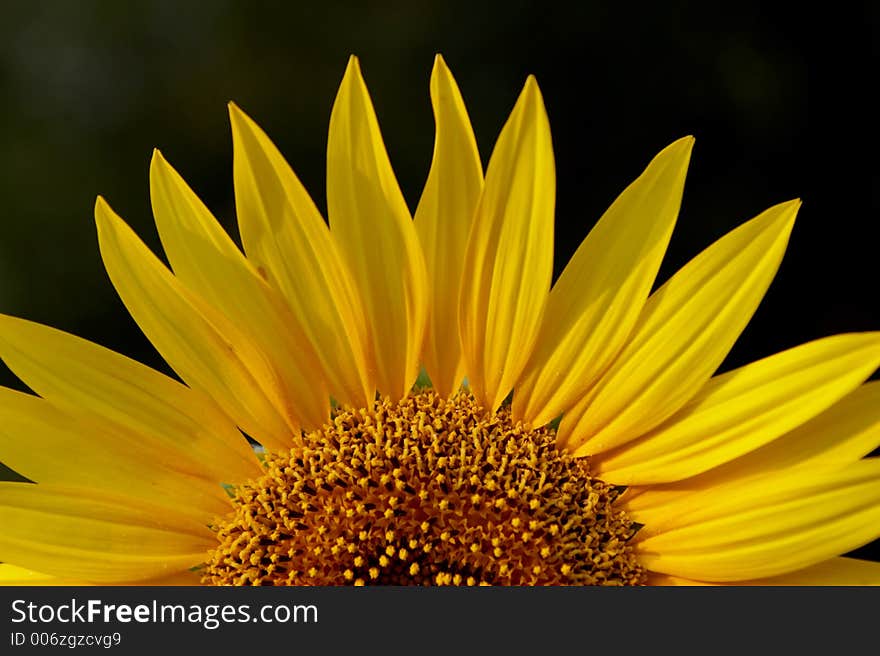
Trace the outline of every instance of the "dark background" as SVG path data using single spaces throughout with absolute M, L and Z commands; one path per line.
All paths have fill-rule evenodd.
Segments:
M 326 133 L 331 105 L 349 53 L 359 54 L 394 167 L 411 208 L 415 208 L 430 162 L 434 130 L 427 88 L 434 53 L 441 51 L 456 76 L 469 109 L 484 162 L 527 74 L 536 74 L 551 118 L 558 175 L 556 274 L 605 208 L 663 146 L 688 133 L 697 139 L 679 221 L 658 283 L 719 236 L 771 205 L 798 196 L 804 201 L 788 252 L 773 286 L 723 368 L 728 369 L 808 340 L 838 332 L 880 329 L 880 303 L 877 292 L 877 168 L 873 154 L 877 109 L 870 92 L 877 84 L 874 45 L 877 3 L 785 6 L 744 0 L 727 6 L 698 2 L 545 4 L 510 0 L 506 2 L 265 3 L 255 2 L 4 2 L 0 36 L 0 208 L 0 310 L 77 333 L 167 371 L 119 302 L 101 266 L 92 217 L 94 198 L 100 192 L 155 250 L 159 242 L 150 217 L 147 172 L 151 149 L 157 145 L 235 235 L 227 100 L 234 100 L 267 129 L 323 210 Z M 8 371 L 0 369 L 0 383 L 21 387 Z M 877 542 L 859 554 L 880 560 Z

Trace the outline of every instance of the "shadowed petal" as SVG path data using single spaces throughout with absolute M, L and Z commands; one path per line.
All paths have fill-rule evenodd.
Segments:
M 775 577 L 738 581 L 732 585 L 740 586 L 880 586 L 880 563 L 844 557 L 839 557 L 827 560 L 813 566 Z M 647 584 L 655 586 L 690 586 L 723 585 L 698 581 L 662 574 L 651 573 Z
M 420 356 L 427 318 L 428 284 L 424 261 L 410 213 L 400 190 L 385 148 L 373 107 L 356 58 L 351 57 L 331 113 L 328 147 L 327 176 L 328 211 L 331 230 L 353 275 L 363 303 L 366 319 L 374 342 L 377 386 L 380 393 L 399 399 L 407 394 L 418 376 Z
M 780 263 L 800 202 L 793 201 L 775 206 L 721 238 L 692 260 L 650 297 L 626 346 L 592 391 L 563 417 L 559 432 L 559 445 L 579 455 L 597 454 L 626 443 L 658 425 L 677 411 L 701 388 L 724 359 L 762 299 Z
M 706 581 L 729 582 L 776 576 L 808 567 L 866 544 L 880 535 L 880 459 L 868 459 L 845 466 L 802 467 L 751 477 L 683 498 L 649 513 L 645 527 L 636 535 L 636 548 L 641 562 L 652 571 Z
M 413 221 L 424 253 L 429 279 L 432 283 L 429 307 L 429 318 L 422 359 L 433 386 L 442 396 L 448 396 L 457 390 L 465 374 L 458 333 L 458 305 L 464 256 L 474 211 L 482 189 L 482 167 L 470 122 L 458 88 L 442 57 L 437 55 L 431 79 L 431 94 L 436 126 L 434 152 L 430 172 Z
M 618 197 L 582 243 L 551 290 L 545 315 L 537 343 L 521 382 L 517 384 L 512 406 L 515 417 L 524 419 L 535 425 L 543 425 L 557 417 L 589 389 L 624 345 L 645 303 L 667 247 L 679 210 L 693 138 L 686 137 L 673 143 L 656 156 L 639 178 Z
M 113 284 L 132 316 L 162 356 L 186 383 L 208 393 L 241 428 L 265 445 L 280 447 L 289 446 L 300 428 L 304 408 L 314 408 L 320 398 L 328 399 L 322 392 L 313 399 L 294 397 L 284 387 L 268 357 L 222 314 L 203 300 L 183 287 L 100 197 L 96 206 L 99 243 L 105 266 Z
M 517 382 L 533 349 L 543 315 L 552 276 L 555 169 L 549 124 L 540 91 L 534 77 L 529 77 L 512 112 L 499 137 L 488 166 L 484 188 L 475 214 L 465 257 L 459 308 L 459 322 L 462 346 L 470 389 L 487 410 L 495 411 Z
M 103 347 L 65 332 L 22 319 L 0 315 L 0 355 L 10 368 L 24 383 L 54 406 L 81 417 L 94 416 L 96 420 L 116 426 L 130 440 L 150 452 L 164 457 L 186 471 L 214 476 L 216 480 L 234 480 L 247 477 L 259 470 L 253 451 L 231 421 L 210 398 L 153 369 Z M 18 396 L 7 394 L 6 399 L 20 399 Z
M 172 510 L 101 491 L 80 488 L 0 482 L 0 559 L 20 567 L 59 577 L 100 583 L 137 582 L 188 570 L 203 561 L 206 551 L 217 542 L 207 526 L 200 526 L 184 515 L 177 515 Z
M 73 411 L 61 411 L 42 398 L 0 387 L 0 452 L 4 463 L 23 476 L 38 483 L 85 486 L 133 496 L 174 508 L 205 523 L 230 509 L 229 499 L 220 483 L 237 480 L 238 472 L 220 472 L 208 452 L 194 458 L 185 447 L 156 442 L 147 436 L 129 433 L 110 423 Z M 259 471 L 256 458 L 252 457 L 251 476 Z
M 261 129 L 234 104 L 230 104 L 229 111 L 233 134 L 235 194 L 238 219 L 243 245 L 249 259 L 274 287 L 280 290 L 297 322 L 315 347 L 332 394 L 341 403 L 364 407 L 374 398 L 375 384 L 369 328 L 364 318 L 362 303 L 350 274 L 326 223 L 298 178 L 275 146 Z
M 697 492 L 761 473 L 802 466 L 835 464 L 842 467 L 863 458 L 880 445 L 880 381 L 865 384 L 814 418 L 766 445 L 704 473 L 673 483 L 629 488 L 621 499 L 621 504 L 638 519 L 643 513 Z
M 851 392 L 880 366 L 880 332 L 833 336 L 796 347 L 711 379 L 688 404 L 663 424 L 642 437 L 624 445 L 618 450 L 599 455 L 593 462 L 601 479 L 618 485 L 643 485 L 669 482 L 693 476 L 735 459 L 770 442 L 820 413 Z
M 200 200 L 159 152 L 155 151 L 150 170 L 151 196 L 156 225 L 170 264 L 177 278 L 190 290 L 206 301 L 266 354 L 286 395 L 297 400 L 299 416 L 305 429 L 313 429 L 324 423 L 329 415 L 329 397 L 317 355 L 300 322 L 290 312 L 280 296 L 262 279 Z

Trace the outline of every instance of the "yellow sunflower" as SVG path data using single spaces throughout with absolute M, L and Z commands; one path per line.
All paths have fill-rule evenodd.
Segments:
M 327 170 L 329 228 L 298 179 L 268 137 L 237 107 L 231 104 L 235 197 L 244 255 L 158 151 L 150 167 L 151 202 L 170 271 L 100 197 L 95 208 L 100 248 L 110 278 L 130 313 L 183 383 L 80 338 L 17 318 L 0 316 L 0 357 L 37 395 L 0 388 L 0 460 L 36 483 L 0 482 L 0 581 L 6 583 L 203 584 L 879 584 L 880 564 L 839 557 L 880 536 L 880 459 L 864 457 L 880 444 L 880 383 L 864 383 L 880 363 L 880 333 L 844 334 L 814 341 L 713 377 L 765 293 L 782 258 L 800 202 L 777 204 L 710 245 L 656 291 L 650 293 L 677 216 L 693 140 L 683 137 L 660 152 L 599 220 L 551 289 L 555 180 L 550 130 L 538 84 L 530 77 L 497 141 L 485 175 L 461 94 L 440 56 L 430 81 L 437 136 L 429 176 L 413 218 L 396 182 L 356 58 L 350 60 L 330 118 Z M 432 385 L 415 385 L 422 366 Z

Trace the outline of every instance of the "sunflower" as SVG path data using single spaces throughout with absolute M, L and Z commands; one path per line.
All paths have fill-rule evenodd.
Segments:
M 0 318 L 0 356 L 36 395 L 0 388 L 0 459 L 33 482 L 0 482 L 0 579 L 5 583 L 202 584 L 851 584 L 880 583 L 880 564 L 839 556 L 880 536 L 880 459 L 865 457 L 880 444 L 880 382 L 865 382 L 880 364 L 880 333 L 842 334 L 810 342 L 717 376 L 716 371 L 753 314 L 779 266 L 800 202 L 791 200 L 766 210 L 705 249 L 652 294 L 652 288 L 678 214 L 693 138 L 682 138 L 661 151 L 600 218 L 551 289 L 555 174 L 549 124 L 536 80 L 530 76 L 497 142 L 484 174 L 467 113 L 453 77 L 438 55 L 429 85 L 437 129 L 431 169 L 413 218 L 396 182 L 357 59 L 351 58 L 331 113 L 327 165 L 329 227 L 275 145 L 243 111 L 231 104 L 235 197 L 243 253 L 162 155 L 154 152 L 149 176 L 153 211 L 170 271 L 100 197 L 95 210 L 101 253 L 110 279 L 132 316 L 181 381 L 75 336 L 7 315 Z

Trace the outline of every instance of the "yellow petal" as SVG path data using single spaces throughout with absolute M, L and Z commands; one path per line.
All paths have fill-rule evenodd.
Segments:
M 315 347 L 332 394 L 341 403 L 365 408 L 374 397 L 375 384 L 369 331 L 365 321 L 362 304 L 351 275 L 327 226 L 311 198 L 279 151 L 257 124 L 235 105 L 230 103 L 229 110 L 233 137 L 234 159 L 235 202 L 243 245 L 249 259 L 274 287 L 280 290 L 297 320 Z
M 844 557 L 830 559 L 809 567 L 786 574 L 774 577 L 734 582 L 738 586 L 880 586 L 880 563 Z M 650 574 L 648 585 L 663 586 L 702 586 L 708 583 L 661 574 Z
M 482 166 L 468 115 L 457 85 L 441 56 L 437 55 L 432 73 L 430 89 L 436 126 L 436 135 L 431 168 L 413 221 L 424 253 L 429 280 L 433 283 L 430 292 L 429 315 L 422 360 L 435 390 L 446 397 L 457 390 L 464 376 L 464 361 L 462 357 L 458 332 L 458 304 L 464 256 L 473 216 L 482 188 L 483 179 Z
M 80 587 L 93 585 L 87 582 L 68 578 L 56 577 L 5 563 L 0 563 L 0 587 L 7 586 L 26 586 L 30 587 L 43 586 L 75 586 Z M 140 587 L 149 586 L 199 586 L 199 575 L 192 571 L 181 571 L 170 575 L 138 581 L 136 585 Z
M 134 496 L 173 508 L 180 507 L 180 511 L 207 523 L 215 516 L 229 512 L 230 506 L 228 497 L 221 486 L 225 478 L 211 478 L 208 468 L 192 458 L 182 446 L 170 447 L 119 430 L 107 422 L 97 421 L 55 408 L 47 401 L 35 396 L 0 387 L 0 451 L 4 463 L 28 479 L 40 483 L 85 486 Z
M 880 445 L 880 381 L 872 381 L 863 385 L 823 413 L 771 443 L 728 464 L 706 473 L 729 478 L 764 471 L 804 465 L 815 465 L 833 463 L 847 464 L 866 456 Z
M 667 504 L 636 536 L 639 561 L 650 570 L 691 579 L 722 582 L 772 577 L 808 567 L 866 544 L 880 535 L 880 459 L 868 459 L 842 467 L 805 467 L 748 478 Z
M 773 207 L 723 237 L 692 260 L 649 298 L 628 343 L 594 388 L 563 418 L 559 432 L 560 445 L 578 455 L 596 454 L 628 442 L 658 425 L 684 405 L 705 383 L 721 363 L 757 307 L 778 268 L 800 203 L 791 201 Z
M 289 447 L 300 426 L 302 400 L 289 397 L 266 355 L 218 311 L 183 287 L 103 200 L 99 197 L 96 207 L 99 243 L 105 266 L 113 284 L 132 316 L 159 352 L 186 383 L 209 394 L 243 430 L 265 445 L 280 448 Z
M 582 243 L 551 290 L 537 343 L 521 382 L 517 384 L 512 406 L 514 416 L 542 426 L 558 416 L 591 387 L 626 342 L 648 296 L 665 252 L 679 211 L 686 173 L 694 139 L 686 136 L 668 146 L 654 158 L 643 173 L 617 198 Z
M 99 583 L 136 582 L 187 570 L 203 561 L 206 551 L 217 543 L 211 531 L 168 509 L 100 491 L 69 487 L 0 482 L 0 560 L 50 575 Z
M 0 586 L 86 586 L 91 584 L 84 581 L 58 577 L 15 566 L 7 563 L 0 563 Z M 197 573 L 190 571 L 181 571 L 171 575 L 139 581 L 136 585 L 140 587 L 147 586 L 192 586 L 199 585 L 199 577 Z
M 880 563 L 852 558 L 844 557 L 839 557 L 827 560 L 807 568 L 779 576 L 765 579 L 758 579 L 740 583 L 741 585 L 816 586 L 880 586 Z
M 377 385 L 380 393 L 396 398 L 406 396 L 418 375 L 420 354 L 427 317 L 428 287 L 425 265 L 411 217 L 388 158 L 373 107 L 356 58 L 351 57 L 331 113 L 328 147 L 327 178 L 328 211 L 331 229 L 351 270 L 363 301 L 366 318 L 374 342 Z
M 653 587 L 698 587 L 724 585 L 722 584 L 694 580 L 653 572 L 648 572 L 647 585 Z
M 838 464 L 843 467 L 867 455 L 880 445 L 880 381 L 865 384 L 814 418 L 766 445 L 730 462 L 701 474 L 675 483 L 628 489 L 621 500 L 625 508 L 640 521 L 648 521 L 649 512 L 675 500 L 699 491 L 711 489 L 738 479 L 770 471 L 803 466 Z
M 169 586 L 181 587 L 186 586 L 197 586 L 201 585 L 200 581 L 201 575 L 197 569 L 187 569 L 178 571 L 170 574 L 137 582 L 139 587 L 148 586 L 164 587 Z
M 151 197 L 157 228 L 170 264 L 176 276 L 186 287 L 218 310 L 267 356 L 285 396 L 297 400 L 299 416 L 305 429 L 317 428 L 327 421 L 329 414 L 329 394 L 321 373 L 321 365 L 313 347 L 300 322 L 290 312 L 280 295 L 266 283 L 238 249 L 207 208 L 159 152 L 155 150 L 150 171 Z
M 616 485 L 644 485 L 677 481 L 714 468 L 768 443 L 817 415 L 851 392 L 880 366 L 880 333 L 839 335 L 814 341 L 772 356 L 711 379 L 682 409 L 657 428 L 616 450 L 596 457 L 592 463 L 602 479 Z
M 195 473 L 201 471 L 217 480 L 232 481 L 250 477 L 259 471 L 253 452 L 241 434 L 210 398 L 144 365 L 96 344 L 61 331 L 22 319 L 0 315 L 0 356 L 14 373 L 33 390 L 56 406 L 79 415 L 91 415 L 119 427 L 131 440 Z
M 5 563 L 0 563 L 0 586 L 50 586 L 79 585 L 79 583 L 71 580 L 45 574 Z
M 537 82 L 530 76 L 497 142 L 488 166 L 484 189 L 475 214 L 465 257 L 460 298 L 459 321 L 462 347 L 470 389 L 487 410 L 495 411 L 516 383 L 532 351 L 542 319 L 552 276 L 553 238 L 555 194 L 555 169 L 549 124 Z

